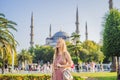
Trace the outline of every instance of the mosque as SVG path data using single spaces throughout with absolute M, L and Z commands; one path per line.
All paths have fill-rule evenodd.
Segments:
M 53 46 L 54 47 L 56 45 L 58 38 L 62 38 L 66 41 L 70 42 L 71 41 L 71 37 L 68 33 L 61 30 L 57 32 L 53 35 L 51 35 L 51 24 L 49 30 L 49 35 L 46 39 L 46 41 L 45 45 Z M 79 34 L 80 33 L 79 28 L 79 17 L 78 12 L 78 8 L 77 6 L 76 13 L 76 23 L 75 21 L 76 28 L 75 33 Z M 30 42 L 31 47 L 32 47 L 34 43 L 33 40 L 33 14 L 32 12 L 31 19 L 31 27 L 30 25 L 31 28 L 30 39 L 31 37 Z M 86 30 L 86 41 L 88 39 L 87 26 L 87 22 L 86 24 L 86 28 L 85 26 Z
M 71 37 L 68 33 L 61 30 L 57 32 L 52 36 L 51 33 L 51 26 L 50 24 L 49 33 L 49 37 L 46 38 L 46 42 L 45 45 L 49 45 L 54 47 L 55 46 L 58 39 L 58 38 L 62 38 L 66 41 L 71 41 Z M 34 43 L 33 40 L 33 35 L 34 37 L 33 30 L 33 14 L 32 12 L 31 19 L 31 27 L 30 25 L 31 30 L 30 37 L 30 46 L 32 47 Z M 75 21 L 76 28 L 75 33 L 79 34 L 80 36 L 79 25 L 79 17 L 78 12 L 78 8 L 77 6 L 76 13 L 76 23 Z M 88 32 L 87 27 L 87 23 L 86 21 L 85 32 L 85 37 L 86 39 L 84 40 L 88 40 Z M 111 0 L 109 0 L 109 10 L 113 8 L 113 1 Z M 100 43 L 101 45 L 102 43 L 102 38 L 101 36 Z
M 52 36 L 51 35 L 51 26 L 50 24 L 49 33 L 49 37 L 46 38 L 46 45 L 49 45 L 54 47 L 56 45 L 58 38 L 62 38 L 66 41 L 71 42 L 71 37 L 68 33 L 61 30 L 57 32 Z M 76 26 L 76 31 L 75 31 L 78 35 L 79 33 L 79 19 L 78 12 L 78 8 L 77 6 L 76 15 L 76 24 L 75 22 Z

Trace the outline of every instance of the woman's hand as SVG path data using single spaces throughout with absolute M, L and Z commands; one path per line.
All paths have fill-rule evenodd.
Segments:
M 62 65 L 58 63 L 57 66 L 58 68 L 62 67 Z

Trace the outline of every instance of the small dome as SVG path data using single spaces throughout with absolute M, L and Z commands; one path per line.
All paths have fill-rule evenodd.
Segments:
M 56 32 L 53 36 L 53 38 L 63 38 L 64 39 L 69 38 L 69 36 L 66 32 L 60 31 L 58 32 Z

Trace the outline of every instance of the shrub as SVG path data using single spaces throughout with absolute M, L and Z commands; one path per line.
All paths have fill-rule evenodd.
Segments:
M 15 75 L 10 74 L 6 74 L 4 75 L 0 75 L 0 80 L 51 80 L 51 76 L 49 75 L 37 75 L 39 74 L 35 75 L 19 75 L 21 74 Z M 74 80 L 86 80 L 84 79 L 83 79 L 77 76 L 74 76 Z

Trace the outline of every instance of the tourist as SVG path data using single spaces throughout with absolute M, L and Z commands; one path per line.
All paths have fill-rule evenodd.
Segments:
M 57 42 L 57 44 L 55 50 L 54 56 L 53 59 L 53 63 L 52 76 L 52 80 L 63 80 L 63 70 L 67 68 L 72 68 L 70 67 L 74 64 L 73 63 L 71 59 L 71 57 L 68 51 L 67 50 L 65 42 L 62 38 L 59 38 Z

